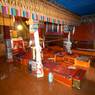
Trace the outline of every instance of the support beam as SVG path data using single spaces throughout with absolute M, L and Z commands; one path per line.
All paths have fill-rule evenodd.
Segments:
M 39 22 L 35 20 L 33 20 L 33 22 L 30 26 L 30 36 L 32 31 L 33 35 L 34 35 L 34 40 L 33 38 L 34 42 L 34 46 L 33 47 L 35 48 L 34 52 L 35 50 L 35 55 L 32 55 L 35 56 L 35 61 L 34 63 L 36 64 L 36 68 L 35 73 L 38 79 L 39 78 L 44 76 L 44 75 L 42 62 L 41 55 L 41 48 L 39 40 L 38 26 L 38 24 Z M 31 37 L 31 39 L 32 39 L 32 38 Z M 34 58 L 34 57 L 33 57 L 33 58 Z

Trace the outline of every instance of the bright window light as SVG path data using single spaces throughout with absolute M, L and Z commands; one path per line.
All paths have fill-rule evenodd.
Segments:
M 17 24 L 17 29 L 20 30 L 24 29 L 23 28 L 23 27 L 20 23 L 18 26 Z

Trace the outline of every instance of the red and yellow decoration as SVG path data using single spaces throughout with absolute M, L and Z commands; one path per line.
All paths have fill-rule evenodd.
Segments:
M 62 10 L 64 11 L 60 10 L 60 8 L 55 6 L 51 4 L 46 1 L 40 0 L 27 0 L 29 1 L 25 0 L 1 0 L 0 3 L 0 11 L 1 13 L 15 16 L 20 16 L 28 18 L 32 18 L 33 11 L 36 15 L 37 14 L 38 17 L 42 19 L 37 19 L 40 20 L 45 20 L 44 18 L 50 17 L 50 22 L 54 23 L 53 22 L 53 19 L 55 19 L 55 21 L 60 20 L 59 22 L 62 22 L 64 19 L 66 22 L 70 22 L 69 23 L 73 21 L 75 23 L 77 23 L 80 19 L 81 18 L 71 13 L 64 9 Z M 42 14 L 41 16 L 39 15 Z

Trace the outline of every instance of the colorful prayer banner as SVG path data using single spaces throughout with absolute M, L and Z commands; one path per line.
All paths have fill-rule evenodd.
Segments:
M 40 20 L 43 21 L 44 21 L 44 16 L 40 16 Z
M 22 14 L 23 12 L 22 16 L 25 17 L 26 17 L 26 11 L 24 9 L 23 11 Z
M 28 9 L 26 12 L 26 17 L 29 18 L 30 18 L 30 11 Z
M 2 3 L 0 3 L 0 13 L 5 14 L 16 16 L 20 16 L 28 18 L 31 18 L 31 15 L 33 20 L 38 20 L 50 22 L 54 23 L 63 24 L 64 24 L 64 21 L 60 20 L 56 20 L 58 19 L 52 17 L 48 17 L 41 13 L 32 12 L 31 9 L 24 9 L 21 7 L 16 7 L 16 9 L 14 5 L 14 7 L 6 5 L 2 6 Z
M 50 19 L 49 22 L 52 22 L 52 18 L 48 18 Z
M 55 23 L 55 19 L 52 19 L 52 23 Z
M 7 15 L 8 13 L 8 6 L 5 6 L 5 11 Z
M 15 8 L 11 8 L 11 15 L 16 16 L 16 9 Z
M 36 13 L 32 13 L 32 19 L 34 20 L 38 20 L 38 15 Z
M 0 13 L 2 13 L 2 5 L 0 3 Z
M 57 20 L 57 23 L 60 24 L 60 20 Z
M 2 6 L 2 14 L 8 14 L 8 6 Z
M 64 24 L 64 21 L 62 19 L 62 24 Z
M 50 18 L 48 17 L 46 17 L 46 21 L 49 22 L 50 22 Z
M 17 9 L 17 16 L 21 16 L 21 12 L 20 9 Z

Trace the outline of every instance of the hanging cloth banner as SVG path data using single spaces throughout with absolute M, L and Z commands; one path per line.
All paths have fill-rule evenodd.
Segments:
M 62 20 L 60 20 L 60 24 L 62 24 L 63 26 L 64 22 L 63 20 Z
M 50 18 L 46 17 L 46 21 L 49 22 L 50 22 Z
M 42 20 L 42 16 L 40 16 L 40 20 Z
M 13 15 L 13 8 L 9 9 L 11 10 L 11 15 Z
M 40 16 L 40 20 L 43 21 L 44 21 L 44 16 Z
M 46 17 L 46 22 L 48 22 L 48 17 Z
M 5 8 L 6 7 L 2 6 L 2 14 L 5 14 Z
M 38 20 L 40 20 L 40 14 L 38 12 Z
M 54 22 L 57 23 L 57 21 L 58 20 L 54 19 Z
M 2 6 L 2 14 L 6 14 L 4 15 L 8 14 L 8 6 Z
M 15 8 L 11 8 L 11 15 L 16 16 L 16 9 Z
M 16 10 L 17 9 L 13 8 L 13 15 L 16 16 Z
M 8 6 L 5 6 L 6 14 L 8 14 Z
M 38 15 L 36 13 L 32 13 L 32 19 L 34 20 L 38 20 Z
M 26 12 L 27 11 L 23 10 L 22 15 L 24 17 L 26 17 Z
M 55 23 L 55 19 L 52 19 L 52 23 Z
M 57 23 L 60 24 L 60 20 L 57 20 Z
M 34 13 L 32 13 L 32 14 L 32 18 L 34 21 L 35 17 Z
M 5 15 L 7 14 L 7 10 L 6 6 L 2 6 L 2 14 L 6 14 Z
M 22 16 L 20 15 L 21 13 L 19 7 L 17 10 L 17 16 Z
M 2 5 L 0 3 L 0 13 L 2 13 Z
M 44 16 L 44 21 L 47 21 L 47 18 L 48 17 Z
M 52 18 L 50 18 L 50 22 L 52 22 Z
M 62 24 L 64 24 L 64 21 L 62 19 Z
M 26 17 L 29 18 L 30 18 L 30 11 L 28 9 L 26 12 Z
M 44 16 L 42 16 L 42 20 L 44 21 Z
M 60 24 L 62 24 L 62 20 L 60 20 Z
M 38 15 L 36 13 L 35 16 L 36 20 L 38 20 Z

